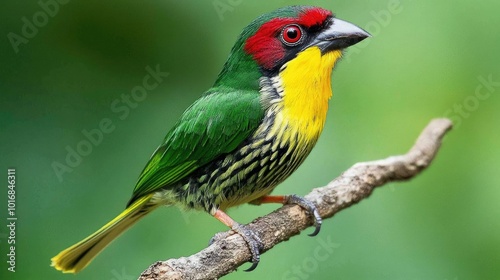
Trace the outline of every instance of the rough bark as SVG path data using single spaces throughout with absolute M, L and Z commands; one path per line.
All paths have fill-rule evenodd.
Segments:
M 406 154 L 375 161 L 357 163 L 324 187 L 313 189 L 305 198 L 312 202 L 317 206 L 322 218 L 327 219 L 342 210 L 357 203 L 370 195 L 375 188 L 392 181 L 407 180 L 418 174 L 430 164 L 440 147 L 442 138 L 452 127 L 452 123 L 447 119 L 435 119 L 425 128 L 410 151 Z M 139 279 L 143 280 L 160 279 L 217 279 L 233 271 L 251 259 L 251 254 L 244 240 L 237 233 L 222 239 L 218 240 L 210 246 L 191 256 L 156 262 L 142 273 Z M 301 207 L 294 205 L 286 205 L 267 215 L 256 219 L 247 226 L 259 235 L 264 245 L 263 253 L 278 244 L 298 234 L 312 224 L 312 219 Z

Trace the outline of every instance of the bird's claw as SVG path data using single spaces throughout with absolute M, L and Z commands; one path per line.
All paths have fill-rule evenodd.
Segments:
M 260 252 L 264 247 L 262 242 L 259 236 L 253 231 L 244 226 L 239 224 L 234 224 L 232 230 L 240 235 L 244 239 L 247 244 L 252 255 L 252 261 L 251 259 L 252 264 L 250 268 L 246 269 L 247 272 L 252 271 L 256 268 L 260 260 Z
M 296 204 L 307 210 L 313 217 L 314 218 L 313 223 L 315 227 L 315 229 L 313 233 L 309 234 L 309 236 L 316 236 L 319 232 L 321 228 L 322 223 L 322 219 L 320 215 L 319 214 L 317 207 L 311 202 L 299 196 L 295 195 L 288 195 L 287 197 L 286 195 L 286 200 L 285 204 Z
M 264 246 L 259 236 L 253 231 L 249 229 L 245 226 L 237 223 L 233 221 L 233 224 L 231 228 L 233 232 L 237 233 L 245 240 L 252 255 L 252 265 L 244 271 L 251 271 L 255 269 L 258 265 L 260 260 L 260 252 L 263 250 Z M 287 195 L 286 199 L 284 204 L 295 204 L 300 206 L 306 210 L 314 217 L 313 224 L 315 228 L 313 233 L 309 234 L 309 236 L 314 236 L 318 234 L 321 228 L 322 223 L 322 219 L 320 215 L 316 206 L 311 202 L 299 196 L 295 195 Z M 209 245 L 213 244 L 216 240 L 223 239 L 232 234 L 228 232 L 222 232 L 214 235 L 209 241 Z
M 249 268 L 244 271 L 250 271 L 254 270 L 257 266 L 260 260 L 260 252 L 264 247 L 262 242 L 260 238 L 256 233 L 242 225 L 237 223 L 232 227 L 232 231 L 240 235 L 244 240 L 247 244 L 250 251 L 252 255 L 252 261 L 251 259 L 252 264 L 250 268 Z M 226 231 L 227 232 L 220 232 L 215 234 L 209 241 L 209 245 L 212 245 L 215 241 L 223 239 L 232 234 Z
M 228 232 L 218 232 L 220 233 L 216 233 L 209 241 L 209 245 L 208 243 L 209 247 L 211 245 L 218 240 L 220 240 L 224 239 L 230 235 Z

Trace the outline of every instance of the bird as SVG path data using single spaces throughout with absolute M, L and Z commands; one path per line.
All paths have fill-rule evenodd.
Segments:
M 155 151 L 140 174 L 126 207 L 119 215 L 91 235 L 53 257 L 51 265 L 64 273 L 77 273 L 83 269 L 107 246 L 117 237 L 144 216 L 162 205 L 175 205 L 184 209 L 205 211 L 230 228 L 233 234 L 240 234 L 247 244 L 252 256 L 249 271 L 254 270 L 260 260 L 260 252 L 263 246 L 258 234 L 232 219 L 226 212 L 228 208 L 247 203 L 256 204 L 269 203 L 296 204 L 304 208 L 312 219 L 315 229 L 311 236 L 319 232 L 322 221 L 317 209 L 313 203 L 297 195 L 270 195 L 273 190 L 299 167 L 314 147 L 324 127 L 330 99 L 332 95 L 331 76 L 334 66 L 341 58 L 344 49 L 370 37 L 369 33 L 355 25 L 337 18 L 330 10 L 313 6 L 286 6 L 259 16 L 242 30 L 213 86 L 186 109 Z

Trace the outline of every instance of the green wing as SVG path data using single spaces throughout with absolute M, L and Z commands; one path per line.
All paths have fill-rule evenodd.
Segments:
M 187 176 L 199 167 L 213 160 L 220 155 L 228 153 L 235 149 L 256 130 L 263 118 L 264 112 L 260 103 L 260 96 L 258 92 L 250 91 L 231 91 L 218 88 L 208 92 L 186 110 L 177 124 L 169 132 L 162 143 L 153 154 L 140 176 L 128 205 L 143 195 L 153 192 L 163 187 L 173 184 Z

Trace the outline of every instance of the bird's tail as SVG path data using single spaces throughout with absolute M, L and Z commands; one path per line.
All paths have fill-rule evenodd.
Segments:
M 138 199 L 112 220 L 88 237 L 72 246 L 62 251 L 57 255 L 51 259 L 52 263 L 51 266 L 65 273 L 77 273 L 88 265 L 96 255 L 108 245 L 117 237 L 141 218 L 158 206 L 150 203 L 150 200 L 153 194 L 149 194 Z

